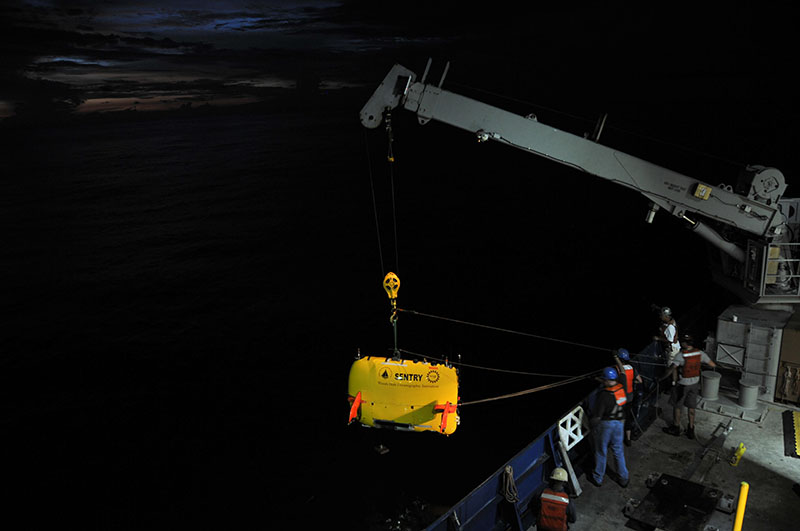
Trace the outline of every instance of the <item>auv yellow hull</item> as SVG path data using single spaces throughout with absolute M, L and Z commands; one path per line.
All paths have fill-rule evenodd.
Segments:
M 458 376 L 456 368 L 426 362 L 368 356 L 356 360 L 351 367 L 349 378 L 350 422 L 357 421 L 367 426 L 414 431 L 434 431 L 450 435 L 455 431 L 459 421 L 458 410 Z

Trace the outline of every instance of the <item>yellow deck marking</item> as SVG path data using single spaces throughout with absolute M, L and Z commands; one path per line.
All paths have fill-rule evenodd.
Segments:
M 794 437 L 795 445 L 795 449 L 796 455 L 800 456 L 800 412 L 793 412 Z

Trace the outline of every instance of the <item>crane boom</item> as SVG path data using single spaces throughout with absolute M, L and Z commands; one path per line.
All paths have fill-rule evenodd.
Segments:
M 718 365 L 739 374 L 741 383 L 753 378 L 765 392 L 761 397 L 771 402 L 774 398 L 781 359 L 782 334 L 800 301 L 800 199 L 782 197 L 787 187 L 782 172 L 763 166 L 747 166 L 738 177 L 735 186 L 709 184 L 598 143 L 598 131 L 589 138 L 568 133 L 539 122 L 534 116 L 523 116 L 442 89 L 444 76 L 437 86 L 425 83 L 431 62 L 419 82 L 414 72 L 400 65 L 395 65 L 362 109 L 359 119 L 366 128 L 378 128 L 386 114 L 399 106 L 416 114 L 421 125 L 433 120 L 473 133 L 481 141 L 498 141 L 639 192 L 651 201 L 648 223 L 659 208 L 689 221 L 695 233 L 712 243 L 720 252 L 709 254 L 712 279 L 751 306 L 732 305 L 718 316 L 717 338 L 708 337 L 706 348 L 714 351 Z
M 416 79 L 416 73 L 400 65 L 395 65 L 361 111 L 361 123 L 368 128 L 379 127 L 384 112 L 400 106 L 417 114 L 419 122 L 423 124 L 433 120 L 474 133 L 479 141 L 495 140 L 605 179 L 639 192 L 652 202 L 652 211 L 663 209 L 673 215 L 682 218 L 695 213 L 766 239 L 781 235 L 786 220 L 779 208 L 779 201 L 786 188 L 784 177 L 778 169 L 750 165 L 747 170 L 750 185 L 746 195 L 735 193 L 731 187 L 716 187 L 593 141 L 538 122 L 535 118 L 522 116 L 443 89 Z

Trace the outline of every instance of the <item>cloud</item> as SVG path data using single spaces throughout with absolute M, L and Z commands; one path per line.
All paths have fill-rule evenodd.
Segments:
M 77 108 L 83 100 L 99 101 L 103 98 L 132 98 L 149 99 L 179 93 L 228 102 L 256 96 L 268 89 L 293 87 L 311 71 L 330 87 L 349 86 L 353 82 L 340 77 L 349 70 L 335 67 L 353 46 L 346 27 L 329 19 L 336 4 L 315 2 L 213 2 L 199 10 L 196 2 L 109 2 L 77 2 L 65 7 L 56 2 L 19 3 L 1 8 L 4 57 L 0 69 L 0 101 L 5 109 L 12 107 L 20 113 L 48 113 L 69 112 Z
M 757 19 L 748 11 L 729 13 L 729 22 L 714 29 L 698 16 L 685 18 L 681 12 L 647 9 L 636 11 L 566 6 L 528 6 L 494 3 L 491 9 L 476 9 L 452 2 L 407 1 L 400 5 L 367 0 L 325 1 L 265 1 L 221 0 L 217 2 L 133 0 L 58 2 L 37 0 L 0 6 L 0 40 L 4 54 L 0 66 L 0 99 L 4 109 L 46 107 L 52 112 L 68 112 L 76 108 L 75 101 L 109 98 L 154 98 L 182 92 L 211 101 L 263 96 L 266 91 L 295 86 L 298 80 L 316 78 L 325 88 L 374 85 L 392 63 L 401 59 L 420 70 L 428 56 L 469 64 L 452 69 L 453 75 L 482 76 L 484 87 L 512 79 L 520 92 L 545 83 L 562 86 L 593 80 L 597 89 L 619 90 L 620 97 L 632 96 L 644 79 L 657 88 L 667 76 L 734 69 L 743 58 L 765 65 L 764 56 L 777 65 L 774 53 L 758 55 L 759 41 L 748 31 Z

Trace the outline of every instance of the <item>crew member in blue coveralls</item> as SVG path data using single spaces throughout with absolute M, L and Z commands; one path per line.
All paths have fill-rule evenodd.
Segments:
M 631 445 L 631 438 L 632 426 L 634 422 L 634 415 L 633 408 L 637 398 L 636 393 L 638 390 L 637 384 L 642 385 L 642 379 L 634 367 L 630 362 L 630 355 L 627 349 L 621 348 L 614 352 L 614 359 L 619 376 L 618 380 L 625 388 L 627 398 L 627 402 L 625 406 L 625 432 L 624 443 L 627 447 Z
M 613 475 L 609 474 L 621 487 L 627 487 L 629 480 L 629 473 L 626 465 L 623 446 L 625 405 L 628 400 L 623 385 L 617 382 L 618 372 L 612 367 L 607 367 L 603 370 L 602 377 L 603 387 L 597 394 L 590 421 L 590 426 L 594 434 L 595 452 L 595 468 L 592 474 L 587 474 L 588 481 L 597 487 L 601 486 L 606 472 L 608 450 L 610 449 L 616 461 L 617 473 Z

